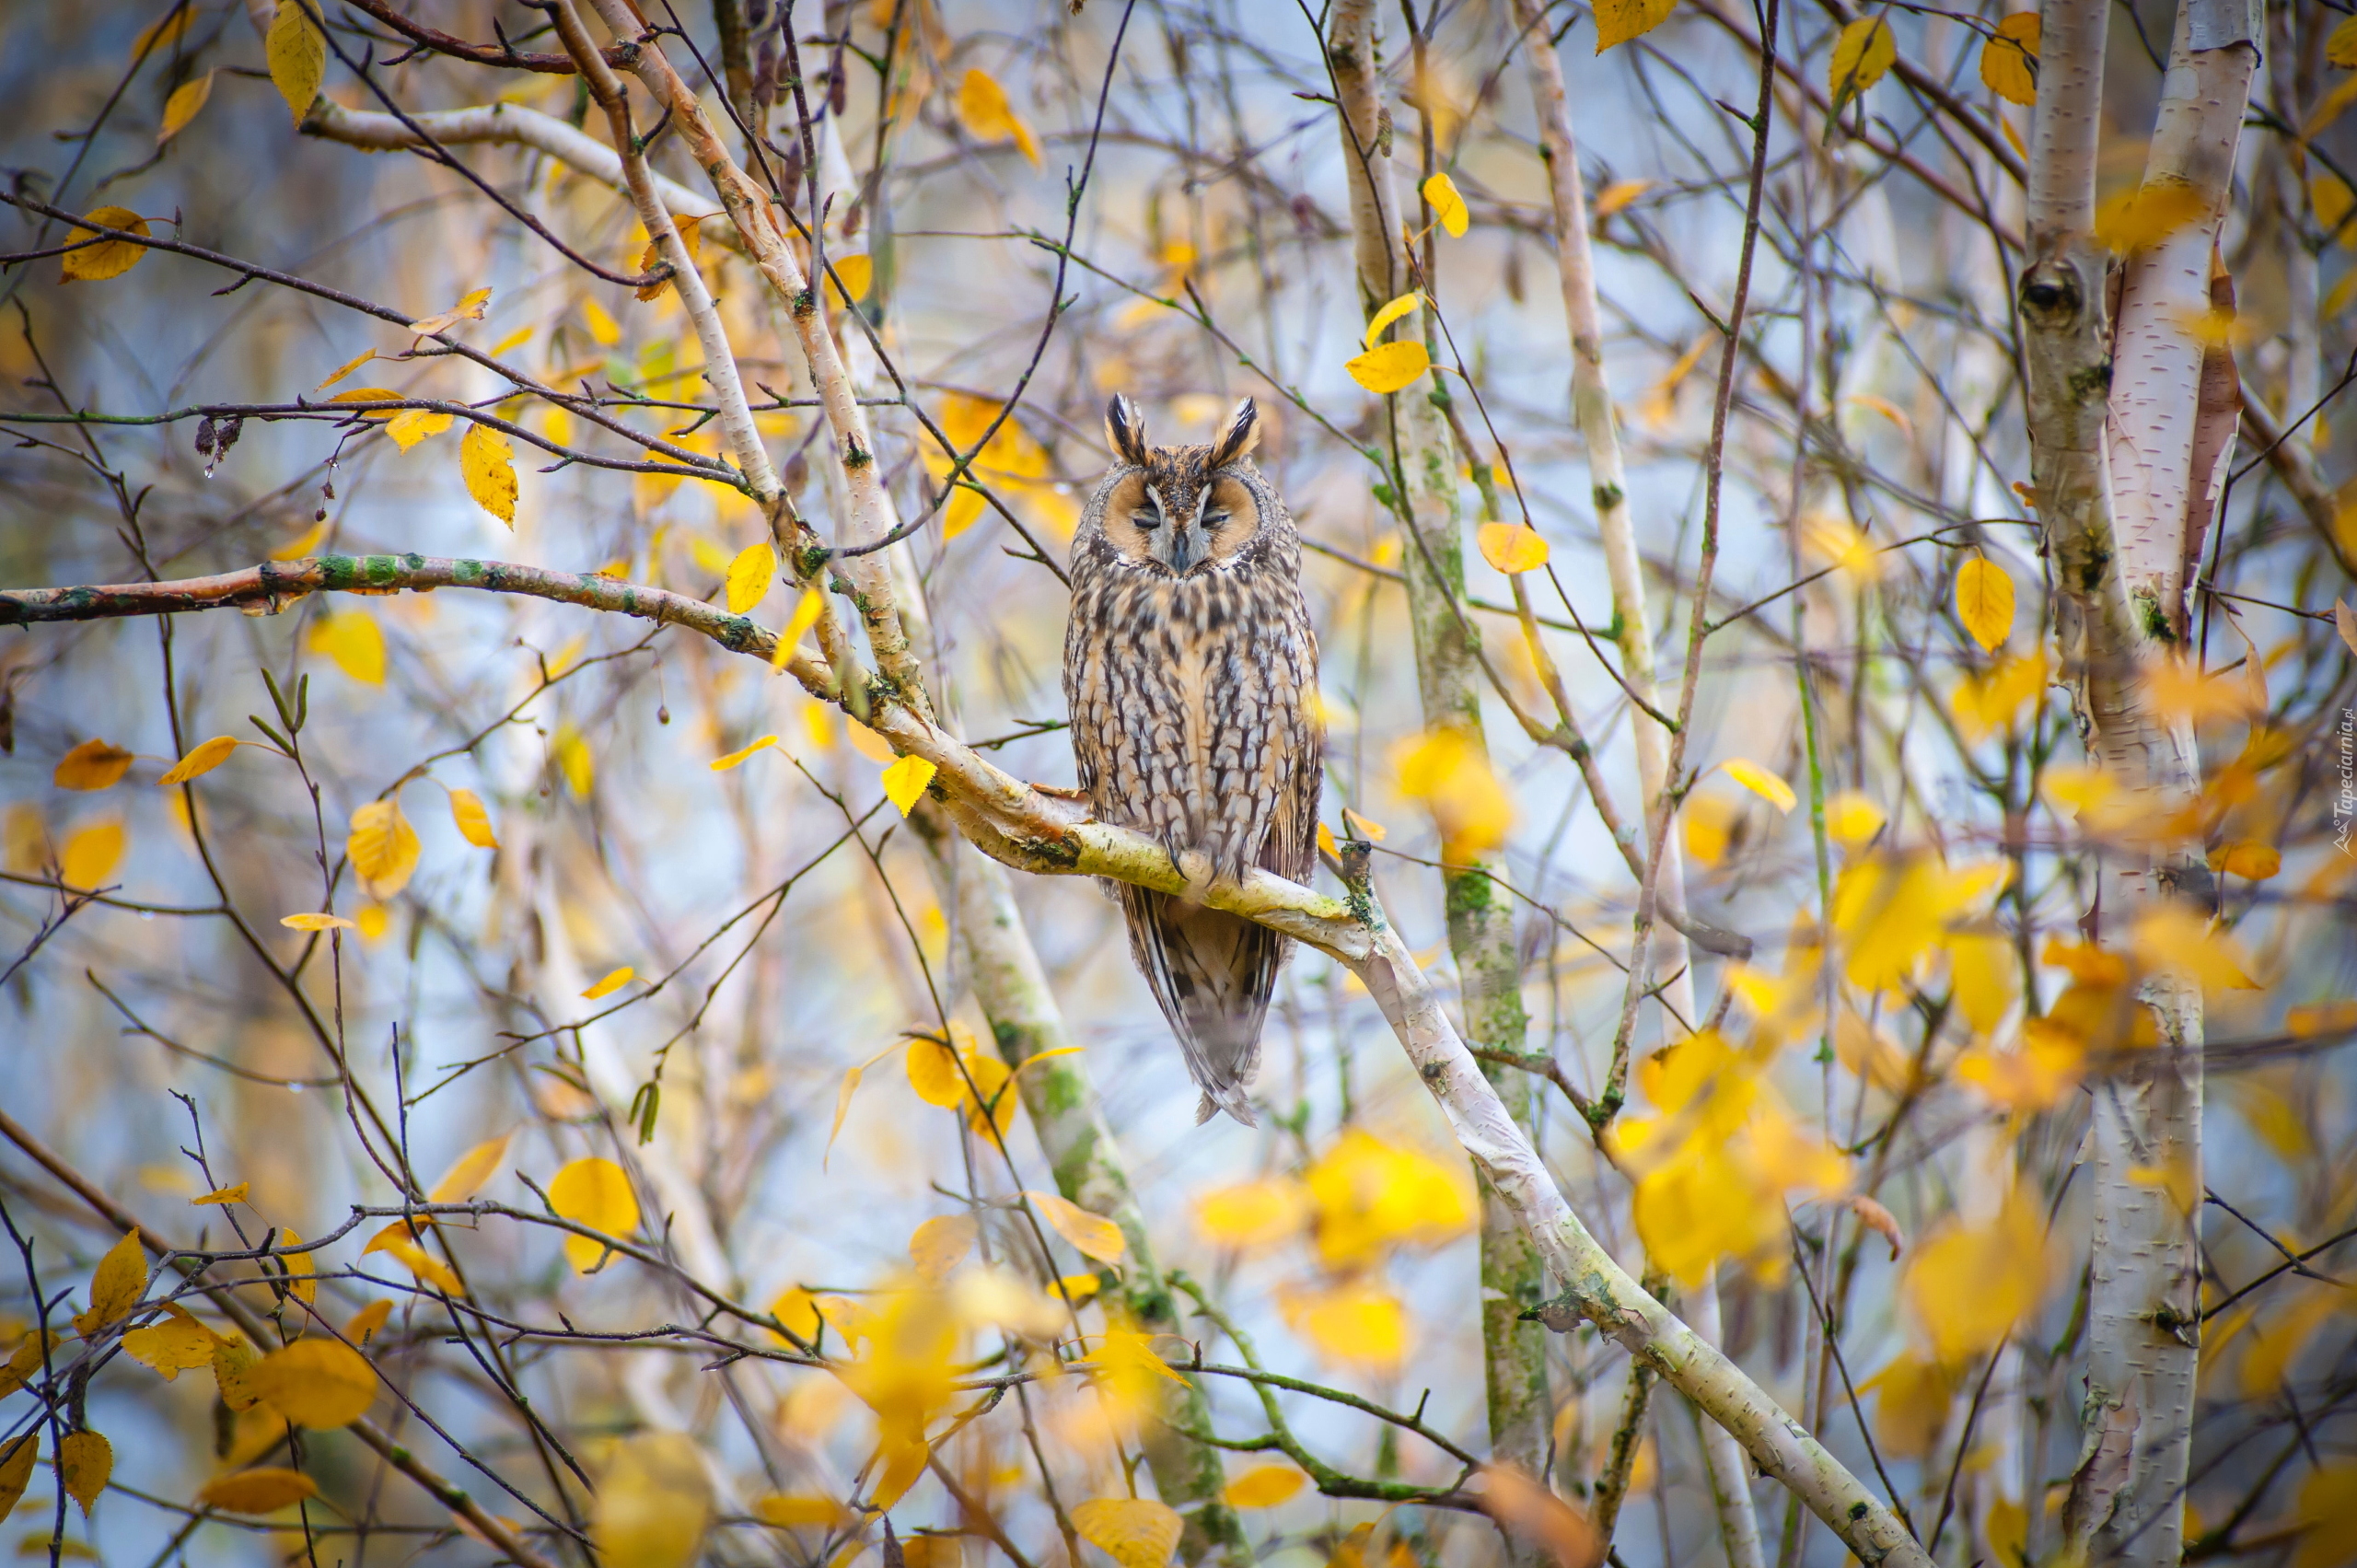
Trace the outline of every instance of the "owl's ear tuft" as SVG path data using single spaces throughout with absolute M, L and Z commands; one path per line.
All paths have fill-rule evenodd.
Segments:
M 1107 405 L 1105 426 L 1108 441 L 1118 459 L 1132 466 L 1145 467 L 1147 457 L 1142 412 L 1129 396 L 1117 394 Z
M 1252 453 L 1258 447 L 1260 434 L 1257 406 L 1253 399 L 1247 397 L 1240 401 L 1225 433 L 1213 447 L 1210 459 L 1210 468 L 1216 469 L 1229 465 Z

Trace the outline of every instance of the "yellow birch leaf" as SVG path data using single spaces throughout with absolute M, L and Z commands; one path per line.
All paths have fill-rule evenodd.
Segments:
M 2346 70 L 2357 70 L 2357 15 L 2340 20 L 2327 37 L 2325 50 L 2326 62 L 2334 67 Z
M 165 17 L 143 29 L 134 41 L 129 57 L 136 64 L 157 52 L 172 51 L 199 17 L 200 13 L 196 6 L 176 6 Z
M 447 431 L 456 420 L 454 414 L 432 409 L 407 409 L 397 412 L 386 425 L 387 433 L 405 453 L 428 437 Z
M 204 740 L 182 757 L 157 780 L 159 786 L 178 785 L 212 771 L 226 760 L 239 743 L 236 737 L 219 736 Z
M 917 1275 L 928 1285 L 939 1290 L 946 1282 L 950 1273 L 972 1249 L 979 1234 L 979 1225 L 973 1214 L 933 1216 L 921 1223 L 908 1239 L 907 1251 Z
M 365 1356 L 340 1342 L 322 1337 L 307 1337 L 263 1356 L 245 1376 L 257 1397 L 293 1423 L 316 1430 L 345 1427 L 365 1414 L 377 1395 L 377 1375 Z
M 64 241 L 70 246 L 96 240 L 62 257 L 62 281 L 66 283 L 106 281 L 128 272 L 143 259 L 148 249 L 127 239 L 100 238 L 97 231 L 103 228 L 145 236 L 150 232 L 147 223 L 140 215 L 120 206 L 101 206 L 86 215 L 91 226 L 74 226 Z
M 180 1371 L 204 1368 L 212 1364 L 217 1337 L 184 1309 L 168 1304 L 164 1319 L 126 1332 L 121 1341 L 125 1353 L 153 1369 L 167 1381 L 174 1381 Z
M 58 787 L 77 791 L 93 792 L 107 789 L 120 781 L 134 759 L 134 754 L 96 737 L 75 746 L 60 759 L 52 772 L 52 783 Z
M 1355 382 L 1370 393 L 1382 396 L 1396 392 L 1418 380 L 1431 366 L 1430 356 L 1422 342 L 1410 340 L 1383 343 L 1345 362 L 1344 368 Z
M 583 999 L 595 1001 L 602 999 L 619 990 L 634 977 L 634 966 L 622 966 L 609 972 L 580 994 Z
M 1117 1225 L 1055 1194 L 1028 1190 L 1023 1194 L 1055 1231 L 1086 1256 L 1103 1263 L 1119 1264 L 1126 1255 L 1126 1240 Z
M 2250 976 L 2251 962 L 2231 937 L 2211 929 L 2211 923 L 2179 903 L 2167 903 L 2148 911 L 2134 923 L 2130 945 L 2143 967 L 2179 971 L 2208 990 L 2257 990 L 2261 988 Z
M 364 1345 L 382 1329 L 389 1318 L 393 1304 L 389 1298 L 384 1298 L 371 1303 L 354 1316 L 345 1326 L 344 1333 L 348 1339 Z
M 107 1484 L 113 1464 L 112 1449 L 107 1439 L 97 1432 L 86 1429 L 66 1434 L 57 1445 L 57 1462 L 60 1478 L 68 1494 L 79 1504 L 86 1519 Z
M 603 347 L 611 347 L 619 343 L 621 333 L 620 326 L 612 316 L 595 299 L 585 296 L 582 302 L 582 316 L 594 342 Z
M 1669 17 L 1677 0 L 1598 0 L 1594 9 L 1597 41 L 1595 52 L 1598 55 L 1621 43 L 1648 33 Z
M 460 453 L 462 476 L 469 494 L 481 506 L 513 529 L 518 484 L 512 464 L 513 443 L 504 433 L 483 424 L 471 424 L 462 441 Z
M 946 503 L 943 512 L 943 537 L 945 540 L 955 539 L 967 530 L 981 517 L 985 508 L 985 499 L 980 492 L 960 484 Z
M 494 343 L 488 353 L 489 357 L 496 358 L 528 341 L 537 330 L 534 326 L 527 324 L 515 330 Z
M 1469 212 L 1466 203 L 1448 174 L 1443 172 L 1433 175 L 1422 185 L 1422 193 L 1441 227 L 1452 238 L 1461 237 L 1469 230 Z
M 270 77 L 288 106 L 295 125 L 300 127 L 316 99 L 324 77 L 327 52 L 324 35 L 298 0 L 280 0 L 265 37 L 265 52 Z
M 65 886 L 92 890 L 99 887 L 120 864 L 127 844 L 127 830 L 120 820 L 109 819 L 81 829 L 68 837 L 59 854 L 59 876 Z
M 1550 547 L 1543 537 L 1524 523 L 1483 523 L 1476 532 L 1481 556 L 1495 569 L 1510 575 L 1530 571 L 1548 563 Z
M 2010 634 L 2015 612 L 2015 590 L 2009 574 L 1978 553 L 1959 567 L 1955 587 L 1956 612 L 1968 632 L 1985 652 L 1993 652 Z
M 311 554 L 324 539 L 329 529 L 329 523 L 323 519 L 318 521 L 287 544 L 269 553 L 268 558 L 274 562 L 285 562 L 300 560 Z
M 594 784 L 595 771 L 593 755 L 586 740 L 575 726 L 568 723 L 561 726 L 550 743 L 553 759 L 570 791 L 577 797 L 586 797 Z
M 770 1304 L 769 1310 L 772 1317 L 807 1345 L 816 1340 L 822 1322 L 814 1295 L 801 1286 L 793 1286 L 780 1293 Z
M 345 846 L 353 866 L 370 897 L 382 902 L 399 894 L 412 876 L 419 861 L 420 844 L 415 831 L 400 809 L 397 800 L 390 797 L 366 803 L 354 811 Z
M 1397 1368 L 1407 1348 L 1407 1318 L 1399 1298 L 1385 1289 L 1361 1283 L 1295 1295 L 1282 1300 L 1289 1325 L 1328 1359 L 1373 1370 Z
M 988 143 L 1013 140 L 1035 168 L 1041 162 L 1038 145 L 1028 128 L 1013 110 L 1005 91 L 993 78 L 978 68 L 970 68 L 961 79 L 954 102 L 957 118 L 978 141 Z
M 2147 183 L 2122 192 L 2100 203 L 2094 216 L 2095 237 L 2112 251 L 2123 255 L 2155 246 L 2175 233 L 2202 219 L 2209 211 L 2209 202 L 2196 186 L 2182 180 L 2166 180 Z
M 1074 1527 L 1080 1537 L 1108 1552 L 1123 1568 L 1166 1568 L 1183 1532 L 1183 1521 L 1177 1512 L 1160 1502 L 1144 1499 L 1099 1499 L 1079 1503 L 1070 1510 Z
M 1339 847 L 1329 826 L 1322 821 L 1318 824 L 1316 841 L 1320 851 L 1329 855 L 1339 857 Z
M 2009 14 L 1997 24 L 1992 36 L 1984 43 L 1979 64 L 1981 81 L 2002 99 L 2016 104 L 2031 105 L 2036 99 L 2036 69 L 2041 43 L 2041 14 L 2033 10 Z
M 726 601 L 731 613 L 742 615 L 756 608 L 766 598 L 775 581 L 779 559 L 772 544 L 762 540 L 746 548 L 733 559 L 726 573 Z
M 1012 1125 L 1020 1098 L 1007 1087 L 1013 1071 L 994 1054 L 973 1052 L 967 1056 L 967 1068 L 973 1080 L 974 1093 L 967 1104 L 966 1114 L 969 1126 L 979 1134 L 989 1135 L 993 1131 L 1001 1141 Z
M 833 273 L 828 280 L 828 292 L 834 309 L 841 310 L 865 298 L 872 286 L 875 264 L 871 254 L 859 253 L 827 259 Z
M 752 1513 L 766 1524 L 782 1527 L 819 1527 L 832 1530 L 846 1523 L 850 1516 L 843 1504 L 824 1497 L 770 1494 L 756 1499 L 752 1505 Z
M 350 375 L 363 365 L 377 357 L 377 353 L 373 348 L 355 356 L 343 365 L 314 389 L 314 392 L 324 391 Z
M 1886 18 L 1879 17 L 1861 17 L 1845 25 L 1836 41 L 1829 67 L 1830 114 L 1837 119 L 1852 100 L 1876 83 L 1896 61 L 1895 37 Z
M 654 1432 L 633 1434 L 618 1443 L 599 1479 L 592 1527 L 597 1561 L 607 1568 L 682 1568 L 694 1560 L 711 1518 L 712 1494 L 702 1458 L 692 1441 L 679 1433 Z
M 270 1467 L 243 1470 L 215 1478 L 201 1488 L 195 1498 L 197 1504 L 232 1513 L 257 1515 L 273 1513 L 318 1495 L 316 1484 L 297 1470 Z
M 409 331 L 422 336 L 436 335 L 463 320 L 481 320 L 493 290 L 487 285 L 469 292 L 455 305 L 444 311 L 409 323 Z
M 146 1285 L 147 1265 L 137 1230 L 127 1231 L 105 1254 L 95 1270 L 90 1291 L 91 1307 L 74 1317 L 75 1330 L 87 1338 L 129 1313 L 139 1301 Z
M 1919 1244 L 1907 1262 L 1902 1283 L 1904 1294 L 1931 1335 L 1933 1351 L 1941 1360 L 1951 1364 L 1996 1346 L 2018 1319 L 2037 1308 L 2053 1275 L 2041 1210 L 2038 1205 L 2015 1197 L 1989 1224 L 1973 1227 L 1953 1221 Z
M 281 1260 L 290 1275 L 311 1275 L 315 1267 L 308 1250 L 294 1250 L 302 1238 L 292 1227 L 281 1227 L 278 1242 L 281 1249 Z M 317 1278 L 296 1278 L 288 1282 L 287 1288 L 298 1299 L 308 1304 L 316 1302 L 318 1284 Z
M 187 127 L 207 104 L 215 72 L 207 71 L 204 75 L 184 83 L 170 95 L 165 105 L 157 138 L 158 146 L 169 141 Z
M 1878 805 L 1863 794 L 1848 790 L 1835 796 L 1826 802 L 1827 832 L 1835 842 L 1848 847 L 1860 847 L 1871 842 L 1887 820 L 1887 815 Z
M 477 1144 L 456 1160 L 429 1189 L 428 1202 L 435 1203 L 460 1203 L 469 1202 L 497 1171 L 514 1134 L 512 1131 Z
M 1782 779 L 1760 765 L 1747 759 L 1735 758 L 1721 764 L 1721 770 L 1736 784 L 1771 803 L 1781 812 L 1790 812 L 1796 804 L 1796 795 Z
M 304 912 L 282 917 L 280 923 L 284 927 L 302 931 L 315 931 L 333 929 L 356 929 L 355 923 L 350 919 L 319 912 Z
M 1631 205 L 1656 182 L 1650 179 L 1631 179 L 1612 181 L 1599 191 L 1594 202 L 1594 218 L 1599 223 Z
M 912 754 L 899 759 L 884 769 L 881 774 L 881 782 L 887 796 L 906 819 L 936 773 L 936 764 L 925 759 Z
M 953 1108 L 964 1102 L 968 1093 L 966 1075 L 959 1064 L 959 1053 L 934 1040 L 921 1037 L 910 1040 L 905 1065 L 910 1085 L 920 1098 L 935 1107 Z
M 327 401 L 331 403 L 378 403 L 402 401 L 406 394 L 397 389 L 380 387 L 361 387 L 350 389 L 335 394 Z M 362 410 L 358 417 L 377 421 L 389 421 L 401 411 L 387 409 Z
M 248 1202 L 250 1182 L 240 1182 L 230 1186 L 220 1188 L 191 1200 L 192 1206 L 219 1205 L 223 1206 Z
M 2212 868 L 2227 875 L 2253 881 L 2269 879 L 2281 873 L 2282 854 L 2271 845 L 2247 841 L 2228 843 L 2212 852 L 2208 858 Z
M 2010 940 L 1997 933 L 1962 933 L 1950 937 L 1947 944 L 1956 1002 L 1976 1035 L 1984 1036 L 1994 1030 L 2006 1016 L 2020 993 L 2018 956 Z
M 760 751 L 778 744 L 779 738 L 775 734 L 762 736 L 745 747 L 716 759 L 709 764 L 709 770 L 715 772 L 732 770 Z
M 802 636 L 815 625 L 825 609 L 824 593 L 815 586 L 805 588 L 785 625 L 780 630 L 777 645 L 772 656 L 772 668 L 783 668 L 797 646 Z M 831 743 L 827 740 L 820 740 L 821 747 Z
M 1267 1464 L 1250 1469 L 1230 1481 L 1220 1495 L 1233 1507 L 1253 1509 L 1276 1506 L 1296 1495 L 1306 1483 L 1306 1476 L 1290 1465 Z
M 468 842 L 477 847 L 495 849 L 499 846 L 487 809 L 479 796 L 470 789 L 455 788 L 449 792 L 449 801 L 454 825 Z
M 1287 1176 L 1254 1180 L 1216 1189 L 1199 1196 L 1195 1205 L 1196 1225 L 1208 1239 L 1224 1248 L 1267 1249 L 1290 1239 L 1306 1225 L 1312 1213 L 1308 1190 L 1299 1181 Z
M 38 1454 L 38 1432 L 29 1432 L 0 1446 L 0 1518 L 11 1511 L 26 1492 Z
M 617 1163 L 592 1156 L 571 1162 L 557 1172 L 546 1189 L 552 1208 L 560 1215 L 616 1237 L 628 1237 L 637 1229 L 641 1212 L 627 1173 Z M 593 1238 L 568 1235 L 563 1243 L 566 1259 L 576 1273 L 585 1275 L 597 1266 L 607 1249 Z
M 1362 341 L 1368 349 L 1376 348 L 1382 332 L 1395 322 L 1422 306 L 1425 298 L 1421 291 L 1411 291 L 1387 303 L 1369 320 Z
M 356 610 L 324 613 L 315 620 L 306 636 L 306 648 L 324 655 L 350 679 L 366 685 L 383 685 L 388 656 L 382 633 L 371 616 Z
M 700 256 L 700 229 L 702 219 L 699 216 L 691 219 L 675 218 L 674 222 L 691 265 L 696 264 Z M 641 274 L 651 273 L 664 262 L 659 241 L 650 238 L 638 258 L 637 268 Z M 640 286 L 634 290 L 634 296 L 642 302 L 654 300 L 673 285 L 674 279 L 668 274 L 659 281 Z

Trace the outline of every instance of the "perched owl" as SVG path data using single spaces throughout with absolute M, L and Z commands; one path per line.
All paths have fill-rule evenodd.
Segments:
M 1324 734 L 1316 705 L 1318 648 L 1300 586 L 1297 536 L 1282 499 L 1248 458 L 1259 438 L 1257 406 L 1247 398 L 1211 446 L 1148 447 L 1136 404 L 1117 396 L 1105 416 L 1114 462 L 1086 508 L 1074 540 L 1063 678 L 1079 778 L 1097 819 L 1156 837 L 1184 877 L 1236 879 L 1255 865 L 1300 882 L 1313 865 Z M 1201 1095 L 1199 1122 L 1222 1109 L 1245 1125 L 1255 1125 L 1246 1094 L 1257 1069 L 1262 1022 L 1290 943 L 1262 926 L 1184 898 L 1117 884 L 1135 960 L 1178 1039 Z

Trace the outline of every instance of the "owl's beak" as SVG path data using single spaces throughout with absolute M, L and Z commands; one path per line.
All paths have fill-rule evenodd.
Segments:
M 1194 565 L 1206 559 L 1209 552 L 1209 541 L 1199 521 L 1173 526 L 1168 531 L 1168 564 L 1174 574 L 1183 575 Z

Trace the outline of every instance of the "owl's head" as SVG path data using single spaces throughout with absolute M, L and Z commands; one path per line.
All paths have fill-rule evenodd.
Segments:
M 1233 559 L 1259 536 L 1263 520 L 1249 458 L 1260 436 L 1257 406 L 1248 396 L 1240 402 L 1218 438 L 1204 446 L 1149 447 L 1138 406 L 1126 396 L 1115 396 L 1106 412 L 1106 433 L 1116 459 L 1101 491 L 1101 526 L 1107 541 L 1123 560 L 1181 577 Z

